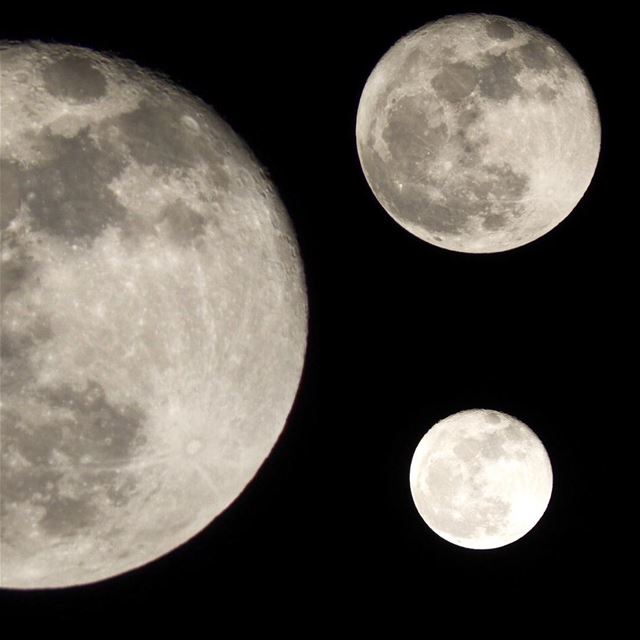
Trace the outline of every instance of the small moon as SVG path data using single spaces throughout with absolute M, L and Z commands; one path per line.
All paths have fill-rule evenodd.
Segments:
M 512 543 L 530 531 L 542 516 L 550 500 L 553 482 L 551 465 L 545 447 L 530 428 L 512 416 L 496 411 L 476 409 L 459 412 L 439 422 L 428 431 L 417 446 L 410 466 L 410 488 L 416 508 L 429 527 L 442 538 L 459 546 L 474 549 L 492 549 Z
M 445 249 L 471 253 L 491 253 L 512 249 L 536 240 L 560 223 L 575 207 L 590 184 L 598 160 L 600 145 L 600 122 L 596 102 L 588 82 L 578 65 L 559 43 L 543 33 L 519 21 L 492 15 L 463 14 L 432 22 L 400 39 L 381 59 L 366 82 L 358 108 L 356 131 L 357 147 L 364 174 L 379 203 L 400 225 L 421 239 Z
M 20 589 L 62 587 L 98 581 L 139 567 L 174 549 L 203 529 L 243 491 L 271 450 L 283 428 L 299 384 L 306 344 L 307 298 L 297 242 L 287 214 L 272 184 L 242 141 L 205 103 L 133 63 L 81 48 L 58 45 L 1 43 L 0 228 L 2 235 L 1 295 L 1 366 L 0 586 Z

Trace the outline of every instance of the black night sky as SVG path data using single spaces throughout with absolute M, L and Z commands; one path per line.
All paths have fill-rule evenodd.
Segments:
M 288 424 L 271 456 L 239 499 L 194 540 L 148 566 L 99 584 L 50 592 L 1 592 L 1 617 L 36 615 L 54 621 L 103 618 L 210 616 L 209 630 L 241 630 L 250 625 L 298 626 L 300 638 L 323 623 L 336 635 L 351 628 L 367 631 L 383 619 L 420 621 L 419 631 L 430 632 L 432 618 L 452 633 L 463 625 L 494 627 L 563 621 L 578 633 L 605 624 L 611 637 L 626 611 L 624 588 L 620 585 L 633 541 L 628 523 L 636 504 L 621 476 L 621 452 L 636 426 L 615 414 L 626 399 L 621 374 L 628 352 L 629 273 L 615 238 L 632 212 L 617 188 L 617 103 L 622 71 L 613 61 L 622 55 L 613 17 L 582 3 L 579 14 L 556 3 L 416 3 L 397 1 L 378 8 L 376 3 L 261 3 L 259 7 L 222 8 L 189 3 L 144 9 L 113 7 L 113 16 L 99 16 L 96 6 L 51 9 L 47 16 L 31 9 L 3 11 L 0 38 L 68 43 L 109 51 L 163 73 L 213 106 L 248 144 L 273 178 L 296 228 L 306 271 L 310 309 L 309 341 L 304 375 Z M 601 112 L 603 135 L 600 161 L 590 188 L 571 216 L 544 237 L 514 251 L 479 256 L 445 251 L 409 235 L 384 212 L 367 185 L 357 157 L 354 128 L 359 97 L 371 69 L 394 42 L 409 31 L 447 14 L 470 12 L 497 13 L 527 22 L 557 39 L 577 60 L 591 83 Z M 414 447 L 430 425 L 456 411 L 479 406 L 511 413 L 530 426 L 545 444 L 554 469 L 554 492 L 546 514 L 528 536 L 502 549 L 478 552 L 450 545 L 429 530 L 414 508 L 407 480 Z M 484 611 L 484 619 L 471 616 L 471 609 Z

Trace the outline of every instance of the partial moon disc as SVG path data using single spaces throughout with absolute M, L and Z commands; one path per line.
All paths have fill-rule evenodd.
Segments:
M 600 123 L 596 103 L 587 79 L 571 56 L 555 40 L 526 24 L 499 16 L 464 14 L 433 22 L 399 40 L 376 65 L 363 90 L 358 111 L 356 133 L 358 151 L 365 176 L 378 201 L 399 224 L 418 237 L 437 246 L 461 252 L 486 253 L 509 250 L 535 240 L 560 223 L 576 206 L 590 183 L 596 167 L 600 145 Z
M 478 409 L 459 412 L 437 423 L 423 437 L 415 451 L 410 468 L 410 486 L 416 508 L 429 527 L 442 538 L 457 545 L 473 549 L 490 549 L 510 544 L 530 531 L 542 516 L 549 502 L 552 490 L 552 469 L 546 450 L 536 435 L 524 423 L 502 412 Z
M 275 191 L 246 146 L 207 105 L 167 81 L 126 61 L 79 48 L 56 45 L 0 43 L 1 146 L 0 151 L 2 256 L 1 379 L 0 585 L 17 588 L 59 587 L 97 581 L 143 565 L 182 544 L 206 526 L 239 495 L 266 458 L 284 426 L 299 384 L 306 343 L 307 303 L 300 256 L 288 216 Z

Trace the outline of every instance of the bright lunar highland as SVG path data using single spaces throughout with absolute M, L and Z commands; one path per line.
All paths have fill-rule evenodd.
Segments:
M 433 22 L 399 40 L 378 63 L 365 85 L 358 109 L 356 133 L 358 151 L 365 176 L 378 201 L 399 224 L 418 237 L 437 246 L 461 252 L 486 253 L 509 250 L 535 240 L 560 223 L 572 211 L 585 192 L 594 174 L 600 147 L 600 123 L 596 103 L 587 79 L 571 56 L 552 38 L 521 22 L 497 16 L 464 14 Z
M 457 545 L 473 549 L 490 549 L 510 544 L 531 530 L 546 510 L 552 491 L 552 469 L 546 450 L 536 435 L 523 423 L 507 414 L 488 410 L 466 410 L 453 415 L 439 422 L 425 434 L 415 451 L 410 468 L 410 487 L 417 510 L 430 528 L 444 539 Z
M 167 81 L 128 62 L 80 48 L 36 43 L 1 43 L 1 227 L 2 231 L 0 585 L 15 588 L 49 588 L 92 582 L 125 572 L 167 553 L 199 532 L 237 497 L 258 470 L 281 433 L 298 388 L 306 345 L 307 305 L 301 260 L 289 219 L 273 187 L 245 145 L 207 105 Z

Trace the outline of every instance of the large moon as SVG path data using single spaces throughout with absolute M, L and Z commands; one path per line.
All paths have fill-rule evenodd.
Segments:
M 532 430 L 515 418 L 501 412 L 477 409 L 459 412 L 439 422 L 428 431 L 417 446 L 410 466 L 410 488 L 416 508 L 429 527 L 442 538 L 457 545 L 473 549 L 497 548 L 514 542 L 531 530 L 546 510 L 552 491 L 552 468 L 545 448 Z
M 126 61 L 81 48 L 37 43 L 1 43 L 1 157 L 2 300 L 0 585 L 12 588 L 50 588 L 94 582 L 143 565 L 182 544 L 204 528 L 235 499 L 254 476 L 280 435 L 298 389 L 306 344 L 307 302 L 301 261 L 291 223 L 273 187 L 246 146 L 206 104 L 162 78 Z
M 493 15 L 462 14 L 438 20 L 402 38 L 381 59 L 366 82 L 359 105 L 356 130 L 358 152 L 366 179 L 383 208 L 403 227 L 420 238 L 439 247 L 462 252 L 483 253 L 506 251 L 533 241 L 560 223 L 574 208 L 587 189 L 596 168 L 600 146 L 600 123 L 595 99 L 582 70 L 558 42 L 524 23 Z

